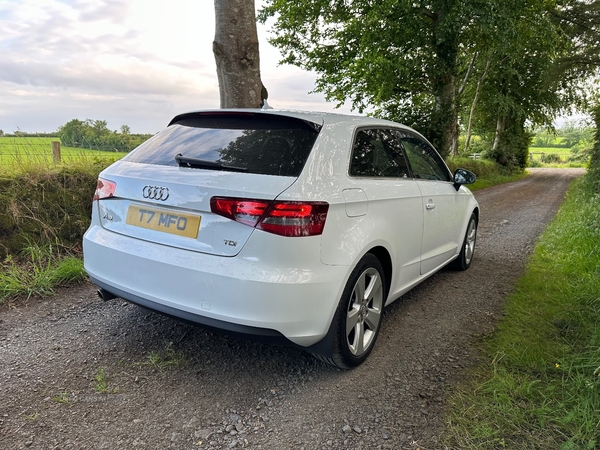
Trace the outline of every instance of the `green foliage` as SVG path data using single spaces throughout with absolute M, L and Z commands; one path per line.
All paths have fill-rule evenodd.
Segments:
M 146 361 L 137 364 L 142 365 L 146 365 L 156 370 L 162 371 L 169 368 L 183 367 L 187 363 L 187 359 L 183 353 L 174 349 L 172 342 L 165 343 L 164 348 L 150 352 L 147 357 Z
M 94 376 L 94 390 L 100 394 L 114 393 L 118 392 L 118 389 L 114 389 L 108 390 L 108 375 L 103 367 L 99 367 Z
M 0 264 L 0 303 L 7 300 L 21 296 L 29 298 L 33 295 L 47 295 L 53 293 L 55 286 L 84 280 L 86 276 L 81 259 L 57 249 L 49 245 L 45 246 L 30 245 L 24 249 L 18 257 L 8 255 Z
M 600 64 L 600 1 L 594 0 L 559 0 L 559 7 L 552 11 L 553 19 L 564 34 L 570 38 L 568 42 L 569 47 L 567 52 L 555 61 L 555 67 L 551 75 L 563 76 L 572 79 L 588 79 L 592 73 L 597 72 Z
M 150 135 L 132 135 L 128 126 L 126 125 L 121 126 L 120 133 L 117 131 L 110 131 L 107 127 L 107 122 L 103 120 L 95 120 L 87 119 L 83 121 L 77 119 L 73 119 L 58 129 L 58 134 L 62 142 L 67 146 L 78 148 L 85 148 L 97 150 L 105 150 L 121 152 L 129 152 L 152 136 Z
M 600 241 L 600 196 L 594 192 L 591 175 L 574 182 L 558 215 L 540 239 L 525 274 L 505 306 L 504 317 L 493 336 L 483 343 L 489 362 L 476 368 L 472 378 L 476 382 L 461 387 L 451 398 L 450 432 L 448 442 L 451 448 L 474 449 L 517 448 L 524 449 L 594 449 L 600 445 L 600 424 L 597 419 L 600 406 L 600 320 L 597 312 L 600 307 L 600 253 L 597 246 Z
M 495 185 L 517 180 L 527 175 L 522 171 L 510 170 L 494 161 L 482 159 L 475 160 L 470 158 L 459 157 L 461 158 L 449 158 L 446 162 L 453 173 L 458 168 L 463 168 L 471 171 L 476 174 L 477 178 L 474 184 L 468 186 L 470 190 L 474 191 Z
M 0 176 L 0 250 L 0 258 L 9 254 L 17 254 L 27 245 L 31 243 L 40 244 L 49 243 L 71 249 L 80 245 L 82 234 L 88 224 L 91 213 L 91 203 L 99 171 L 106 166 L 103 162 L 83 167 L 61 166 L 52 171 L 42 170 Z
M 553 153 L 549 153 L 551 154 L 543 154 L 541 157 L 541 162 L 548 164 L 557 163 L 561 163 L 562 161 L 560 155 Z
M 497 142 L 493 147 L 484 153 L 485 157 L 496 161 L 509 169 L 521 170 L 527 167 L 529 156 L 529 147 L 531 142 L 532 136 L 524 127 L 523 123 L 519 120 L 515 118 L 505 118 L 501 132 L 496 136 Z
M 324 92 L 327 98 L 342 103 L 349 99 L 354 107 L 360 111 L 374 106 L 378 115 L 398 120 L 414 126 L 431 140 L 444 155 L 450 150 L 450 139 L 457 134 L 457 121 L 456 82 L 463 74 L 461 47 L 475 37 L 486 33 L 474 29 L 486 28 L 491 36 L 494 26 L 494 8 L 490 8 L 489 0 L 432 2 L 384 1 L 355 0 L 350 2 L 319 0 L 292 2 L 281 0 L 270 0 L 258 16 L 263 21 L 272 16 L 277 17 L 270 42 L 284 52 L 284 62 L 317 72 L 316 90 Z M 503 3 L 499 2 L 494 6 L 501 7 Z
M 600 22 L 595 14 L 600 0 L 524 0 L 428 1 L 387 0 L 376 2 L 365 0 L 338 1 L 312 0 L 293 2 L 282 0 L 268 0 L 259 17 L 263 22 L 274 16 L 271 41 L 284 55 L 283 62 L 317 72 L 316 91 L 324 92 L 327 98 L 341 104 L 349 100 L 358 111 L 372 109 L 376 115 L 406 123 L 426 135 L 445 157 L 452 150 L 458 131 L 458 115 L 462 110 L 463 123 L 472 122 L 465 117 L 473 111 L 475 132 L 495 144 L 488 154 L 505 166 L 520 168 L 526 166 L 529 134 L 525 128 L 526 123 L 550 125 L 558 112 L 573 104 L 581 104 L 583 95 L 579 83 L 586 76 L 571 76 L 576 72 L 557 62 L 583 51 L 578 46 L 580 35 L 590 52 L 599 47 L 586 44 L 600 41 L 598 31 Z M 569 13 L 576 10 L 584 20 L 582 27 L 569 24 Z M 588 58 L 584 64 L 590 77 L 592 59 Z M 571 67 L 577 66 L 577 59 L 571 59 Z
M 568 122 L 559 129 L 539 129 L 535 131 L 534 141 L 530 148 L 530 154 L 529 167 L 540 167 L 550 165 L 554 167 L 559 167 L 566 164 L 569 167 L 586 167 L 590 159 L 593 146 L 593 138 L 595 129 L 589 126 L 587 122 Z
M 46 138 L 1 138 L 10 140 L 21 139 L 28 140 L 27 149 L 14 151 L 7 160 L 0 160 L 0 302 L 20 296 L 45 295 L 51 293 L 55 286 L 86 279 L 82 261 L 79 257 L 82 235 L 89 225 L 91 213 L 91 201 L 99 172 L 115 159 L 88 158 L 78 149 L 79 157 L 70 158 L 69 164 L 54 165 L 48 162 L 47 157 L 36 149 L 35 143 Z M 0 140 L 0 151 L 11 147 Z M 44 142 L 43 148 L 48 148 Z

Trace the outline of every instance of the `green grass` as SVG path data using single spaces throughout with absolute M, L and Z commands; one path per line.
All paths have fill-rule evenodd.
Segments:
M 33 244 L 23 250 L 19 258 L 8 255 L 0 264 L 0 303 L 19 297 L 29 298 L 34 295 L 46 295 L 54 293 L 54 287 L 84 280 L 86 276 L 81 258 L 68 253 L 62 252 L 51 246 L 41 247 Z
M 100 367 L 94 376 L 94 387 L 97 393 L 106 393 L 108 384 L 106 372 L 105 372 L 104 368 Z
M 54 165 L 52 158 L 52 142 L 60 140 L 57 138 L 35 137 L 0 137 L 0 173 L 23 172 L 36 168 L 52 168 Z M 98 160 L 104 160 L 112 162 L 122 157 L 127 153 L 115 152 L 101 151 L 78 148 L 66 147 L 61 146 L 61 157 L 62 163 L 67 165 L 80 164 L 84 164 Z
M 529 147 L 529 165 L 532 167 L 549 167 L 553 168 L 576 167 L 587 167 L 587 159 L 580 154 L 581 158 L 579 160 L 570 148 L 537 147 Z
M 572 152 L 571 153 L 571 148 L 557 147 L 530 147 L 529 150 L 530 153 L 535 153 L 556 154 L 565 157 L 571 156 Z
M 539 240 L 525 274 L 506 303 L 504 317 L 493 336 L 482 343 L 488 361 L 475 369 L 469 378 L 473 381 L 460 387 L 450 399 L 449 432 L 447 443 L 451 448 L 470 449 L 592 449 L 600 447 L 600 286 L 600 196 L 593 192 L 591 181 L 586 177 L 574 182 L 558 215 Z
M 56 286 L 81 281 L 86 277 L 80 255 L 81 236 L 89 224 L 91 208 L 91 201 L 98 173 L 124 154 L 77 149 L 63 149 L 62 164 L 52 164 L 51 143 L 53 138 L 26 138 L 0 137 L 0 234 L 0 303 L 19 298 L 26 298 L 51 294 Z
M 162 371 L 169 368 L 184 366 L 187 362 L 185 355 L 181 352 L 177 351 L 173 349 L 173 344 L 170 342 L 165 344 L 164 348 L 159 350 L 150 352 L 147 357 L 146 361 L 137 364 L 142 365 L 149 366 L 155 370 Z

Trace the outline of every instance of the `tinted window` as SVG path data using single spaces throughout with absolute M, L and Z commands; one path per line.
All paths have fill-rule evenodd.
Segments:
M 377 129 L 371 129 L 367 130 L 358 130 L 354 143 L 349 175 L 354 176 L 383 177 L 408 177 L 408 168 L 403 153 L 402 148 L 397 138 L 391 130 Z
M 403 135 L 401 140 L 412 170 L 413 176 L 416 178 L 432 180 L 450 181 L 451 176 L 444 162 L 437 152 L 428 144 L 417 137 L 409 135 Z
M 165 129 L 133 151 L 124 159 L 129 161 L 150 164 L 178 166 L 175 155 L 180 154 L 187 158 L 194 158 L 243 169 L 250 173 L 287 176 L 299 176 L 318 134 L 317 128 L 301 120 L 293 118 L 261 114 L 223 115 L 208 115 L 188 116 Z

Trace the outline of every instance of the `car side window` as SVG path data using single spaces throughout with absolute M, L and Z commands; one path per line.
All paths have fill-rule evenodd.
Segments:
M 444 162 L 437 152 L 428 144 L 415 136 L 411 136 L 403 135 L 401 139 L 407 157 L 414 177 L 421 179 L 444 181 L 451 181 L 451 175 Z
M 358 131 L 355 138 L 350 166 L 350 175 L 362 177 L 383 177 L 406 178 L 409 176 L 408 166 L 399 140 L 391 130 L 379 129 L 363 129 Z

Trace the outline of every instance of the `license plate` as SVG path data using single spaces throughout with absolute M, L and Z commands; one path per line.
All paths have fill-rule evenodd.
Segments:
M 138 205 L 129 205 L 126 221 L 127 224 L 153 230 L 164 232 L 195 239 L 198 234 L 201 216 Z

